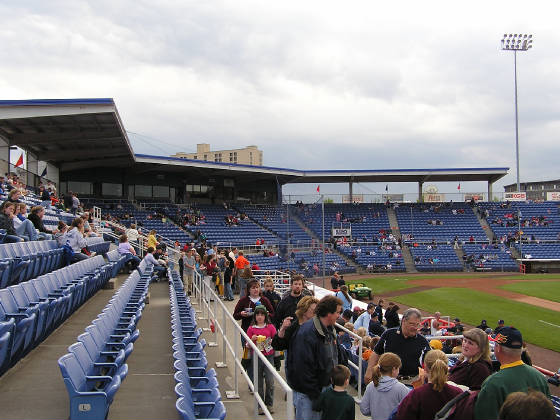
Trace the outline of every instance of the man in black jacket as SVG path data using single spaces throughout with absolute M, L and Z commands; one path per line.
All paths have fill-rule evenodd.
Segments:
M 293 399 L 296 412 L 296 420 L 317 420 L 321 419 L 321 412 L 312 411 L 313 401 L 317 399 L 324 388 L 330 385 L 331 374 L 334 367 L 339 363 L 338 352 L 338 347 L 334 325 L 342 310 L 342 301 L 334 296 L 328 294 L 317 305 L 315 317 L 301 325 L 293 339 L 287 359 L 287 381 L 294 391 Z
M 370 319 L 368 331 L 370 336 L 380 336 L 385 332 L 385 328 L 378 320 L 378 316 L 376 312 L 375 312 L 371 315 L 371 319 Z

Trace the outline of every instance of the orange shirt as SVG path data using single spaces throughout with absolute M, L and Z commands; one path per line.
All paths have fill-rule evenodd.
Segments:
M 238 256 L 236 260 L 235 261 L 235 266 L 238 270 L 240 269 L 244 269 L 245 267 L 250 265 L 249 261 L 243 256 Z

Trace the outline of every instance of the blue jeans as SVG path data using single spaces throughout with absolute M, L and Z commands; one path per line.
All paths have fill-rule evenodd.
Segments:
M 312 402 L 309 397 L 305 394 L 293 390 L 293 401 L 295 409 L 295 420 L 320 420 L 322 412 L 312 411 Z
M 38 239 L 38 235 L 36 230 L 33 224 L 30 220 L 26 219 L 16 228 L 15 229 L 18 236 L 23 236 L 27 237 L 31 241 L 35 241 Z
M 229 283 L 225 283 L 224 287 L 225 293 L 225 298 L 229 300 L 233 300 L 234 299 L 233 290 L 232 292 L 231 282 Z
M 272 406 L 274 398 L 274 377 L 271 371 L 265 368 L 263 363 L 259 357 L 258 362 L 258 372 L 257 372 L 259 381 L 258 386 L 258 392 L 260 396 L 264 401 L 266 406 Z M 272 364 L 274 364 L 274 354 L 266 356 L 267 360 Z M 258 356 L 253 355 L 253 357 L 258 357 Z M 266 390 L 265 387 L 265 382 L 266 384 Z
M 240 298 L 244 297 L 246 293 L 247 279 L 243 278 L 239 276 L 237 279 L 240 289 L 240 295 L 239 293 Z
M 12 235 L 6 235 L 4 238 L 3 243 L 10 243 L 23 242 L 24 240 L 18 236 Z

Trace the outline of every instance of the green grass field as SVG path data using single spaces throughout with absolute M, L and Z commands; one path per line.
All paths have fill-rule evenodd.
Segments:
M 560 281 L 529 281 L 525 282 L 519 282 L 501 286 L 501 288 L 507 290 L 523 294 L 549 300 L 551 301 L 560 302 Z
M 422 292 L 407 294 L 392 298 L 394 301 L 432 312 L 439 311 L 443 314 L 461 318 L 464 323 L 477 326 L 482 319 L 486 319 L 491 327 L 494 327 L 499 319 L 504 319 L 507 325 L 513 325 L 522 332 L 524 340 L 533 344 L 556 351 L 560 351 L 560 317 L 558 312 L 510 300 L 485 293 L 463 288 L 440 288 Z

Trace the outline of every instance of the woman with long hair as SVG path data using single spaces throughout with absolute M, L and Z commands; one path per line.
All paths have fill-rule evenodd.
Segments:
M 256 306 L 263 305 L 267 309 L 269 317 L 273 316 L 274 312 L 272 305 L 268 299 L 262 295 L 259 280 L 252 279 L 247 283 L 246 290 L 246 295 L 239 299 L 235 307 L 233 315 L 236 320 L 241 320 L 241 327 L 246 332 L 250 325 Z
M 304 296 L 298 303 L 295 313 L 297 319 L 292 319 L 292 317 L 286 317 L 283 321 L 276 335 L 273 340 L 273 347 L 277 350 L 286 350 L 289 348 L 291 337 L 295 335 L 300 326 L 307 321 L 313 318 L 317 304 L 318 304 L 319 300 L 313 296 Z
M 448 402 L 463 391 L 457 387 L 447 384 L 448 366 L 448 357 L 440 350 L 431 350 L 426 355 L 424 359 L 424 367 L 428 382 L 413 390 L 403 399 L 394 418 L 395 420 L 422 419 L 433 419 L 436 413 Z
M 352 310 L 352 299 L 349 295 L 348 292 L 348 288 L 346 285 L 342 285 L 341 287 L 340 285 L 340 290 L 334 295 L 341 300 L 343 304 L 343 311 L 346 310 Z
M 367 386 L 360 405 L 360 410 L 363 415 L 370 416 L 372 420 L 386 420 L 405 397 L 410 392 L 410 388 L 397 380 L 400 368 L 402 364 L 400 357 L 394 353 L 388 352 L 381 355 L 373 371 L 372 381 Z
M 474 328 L 463 333 L 462 348 L 462 355 L 457 364 L 451 368 L 448 379 L 456 384 L 468 386 L 472 390 L 480 390 L 482 383 L 492 372 L 492 368 L 488 335 L 483 331 L 477 328 Z

